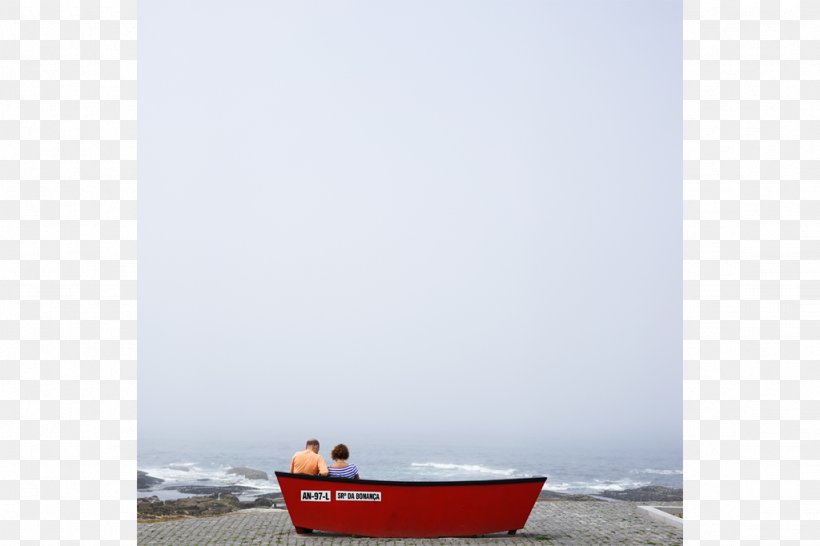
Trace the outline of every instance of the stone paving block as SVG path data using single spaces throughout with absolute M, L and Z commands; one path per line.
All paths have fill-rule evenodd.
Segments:
M 296 535 L 286 511 L 275 509 L 248 509 L 216 517 L 182 519 L 157 523 L 138 523 L 138 543 L 145 546 L 256 545 L 293 546 L 423 546 L 446 545 L 458 546 L 577 545 L 679 545 L 683 543 L 682 529 L 654 520 L 637 508 L 637 503 L 620 502 L 550 501 L 536 503 L 525 528 L 513 536 L 505 534 L 487 535 L 480 537 L 424 539 L 383 539 L 361 538 L 317 532 L 310 535 Z

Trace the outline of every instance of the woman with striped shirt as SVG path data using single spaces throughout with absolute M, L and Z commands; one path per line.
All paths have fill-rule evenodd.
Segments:
M 343 444 L 338 444 L 332 449 L 331 456 L 334 462 L 328 468 L 328 477 L 334 477 L 354 479 L 359 479 L 358 467 L 354 464 L 346 462 L 349 457 L 349 449 Z

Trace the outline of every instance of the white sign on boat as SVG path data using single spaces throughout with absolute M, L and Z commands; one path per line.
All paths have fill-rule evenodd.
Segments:
M 330 502 L 331 498 L 329 490 L 318 491 L 312 490 L 301 490 L 301 501 L 306 502 Z
M 358 501 L 381 502 L 381 492 L 375 491 L 336 491 L 336 501 Z

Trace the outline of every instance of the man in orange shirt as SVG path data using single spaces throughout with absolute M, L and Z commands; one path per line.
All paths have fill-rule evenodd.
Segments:
M 292 456 L 290 473 L 327 476 L 328 472 L 328 468 L 325 461 L 322 456 L 318 454 L 320 445 L 319 441 L 313 437 L 306 441 L 306 447 L 304 451 L 299 451 Z

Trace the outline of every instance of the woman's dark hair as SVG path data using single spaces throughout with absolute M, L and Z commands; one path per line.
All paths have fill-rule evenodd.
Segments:
M 346 445 L 342 444 L 337 444 L 333 449 L 331 453 L 332 460 L 347 460 L 349 457 L 349 451 Z

